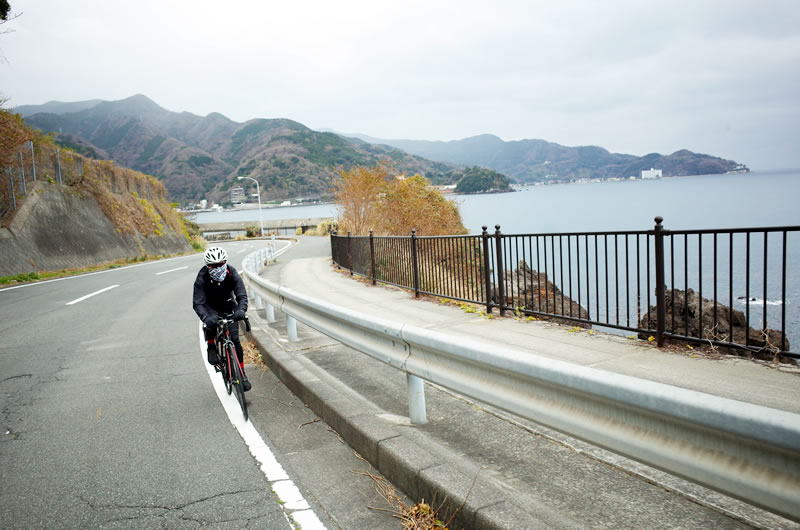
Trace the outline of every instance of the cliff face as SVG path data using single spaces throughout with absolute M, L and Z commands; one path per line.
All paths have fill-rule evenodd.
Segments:
M 192 250 L 185 235 L 170 230 L 160 235 L 144 236 L 138 233 L 121 234 L 104 213 L 93 196 L 71 192 L 63 189 L 58 185 L 45 182 L 38 182 L 7 228 L 0 228 L 0 277 L 38 271 L 48 271 L 88 266 L 124 258 L 131 258 L 143 255 L 173 254 Z
M 177 213 L 167 204 L 163 185 L 152 177 L 105 162 L 92 161 L 76 154 L 63 152 L 56 158 L 55 148 L 46 142 L 35 142 L 37 182 L 28 181 L 24 195 L 18 181 L 11 182 L 14 191 L 16 208 L 7 210 L 0 233 L 0 276 L 89 266 L 119 259 L 188 252 L 192 249 Z M 4 188 L 10 184 L 3 181 Z

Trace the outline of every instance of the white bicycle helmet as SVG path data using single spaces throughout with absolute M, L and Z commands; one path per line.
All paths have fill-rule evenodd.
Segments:
M 223 248 L 219 247 L 210 247 L 205 251 L 204 256 L 204 260 L 206 264 L 215 264 L 227 261 L 228 257 L 226 252 Z

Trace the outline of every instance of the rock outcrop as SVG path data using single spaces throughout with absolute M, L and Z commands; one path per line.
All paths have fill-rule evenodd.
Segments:
M 576 318 L 588 319 L 588 313 L 582 306 L 565 295 L 548 279 L 546 274 L 531 269 L 524 260 L 520 260 L 517 270 L 511 271 L 505 270 L 505 288 L 504 297 L 507 305 L 524 310 L 547 313 L 554 315 L 564 315 Z M 549 318 L 552 320 L 585 328 L 591 328 L 590 324 L 565 319 Z M 494 294 L 493 298 L 497 301 L 497 292 L 493 290 Z
M 749 327 L 744 312 L 717 303 L 715 321 L 714 301 L 702 298 L 692 289 L 686 291 L 675 289 L 666 291 L 665 301 L 666 309 L 666 329 L 682 335 L 700 338 L 747 345 L 755 349 L 754 355 L 759 358 L 772 360 L 778 350 L 790 351 L 789 343 L 787 338 L 783 349 L 781 332 L 771 329 L 763 330 Z M 656 306 L 652 306 L 639 322 L 639 328 L 655 329 L 657 321 Z M 743 350 L 732 348 L 724 348 L 726 353 L 740 354 Z M 639 338 L 647 338 L 647 334 L 640 333 Z M 674 317 L 675 329 L 671 330 Z M 751 309 L 751 316 L 755 313 Z

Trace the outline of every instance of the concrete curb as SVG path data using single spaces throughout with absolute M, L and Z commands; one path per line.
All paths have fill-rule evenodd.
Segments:
M 274 328 L 253 311 L 252 328 L 249 338 L 256 343 L 266 364 L 281 381 L 289 389 L 341 436 L 343 440 L 368 461 L 395 486 L 416 502 L 424 501 L 437 509 L 440 519 L 446 522 L 452 516 L 450 528 L 524 528 L 564 526 L 565 517 L 544 506 L 535 506 L 536 516 L 523 508 L 532 501 L 518 498 L 513 489 L 487 474 L 482 474 L 478 466 L 433 442 L 422 432 L 399 418 L 387 419 L 376 406 L 339 386 L 336 381 L 326 381 L 324 374 L 316 373 L 300 352 L 287 352 Z

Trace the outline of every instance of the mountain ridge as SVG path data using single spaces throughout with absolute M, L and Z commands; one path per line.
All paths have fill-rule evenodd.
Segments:
M 457 184 L 472 166 L 486 168 L 520 183 L 550 183 L 616 177 L 640 176 L 640 171 L 652 168 L 662 169 L 664 176 L 673 176 L 747 171 L 747 167 L 732 161 L 684 150 L 667 155 L 653 153 L 640 157 L 610 152 L 599 146 L 569 147 L 543 140 L 519 140 L 507 142 L 490 133 L 452 141 L 388 140 L 362 135 L 349 136 L 331 131 L 315 131 L 300 123 L 286 118 L 257 118 L 238 123 L 217 112 L 204 116 L 166 110 L 144 95 L 138 94 L 119 101 L 90 100 L 72 103 L 50 102 L 39 107 L 27 105 L 23 108 L 27 122 L 46 131 L 55 133 L 57 141 L 87 156 L 111 159 L 120 164 L 155 176 L 163 180 L 173 200 L 194 201 L 204 198 L 224 204 L 229 198 L 228 192 L 233 185 L 252 186 L 247 180 L 238 181 L 237 177 L 256 178 L 266 200 L 321 196 L 330 193 L 337 167 L 348 169 L 353 165 L 372 165 L 387 161 L 403 174 L 423 174 L 435 184 Z
M 329 194 L 337 166 L 348 168 L 354 164 L 373 165 L 388 158 L 400 172 L 425 174 L 436 183 L 449 183 L 458 179 L 459 169 L 455 165 L 425 160 L 392 148 L 366 144 L 356 145 L 332 133 L 320 133 L 290 119 L 252 119 L 239 124 L 219 113 L 210 113 L 205 118 L 188 112 L 177 113 L 164 109 L 145 96 L 139 94 L 119 101 L 102 101 L 92 106 L 61 107 L 62 113 L 38 113 L 34 107 L 26 107 L 26 122 L 47 132 L 55 132 L 57 141 L 87 156 L 107 157 L 122 165 L 153 175 L 163 180 L 173 200 L 190 201 L 206 198 L 223 204 L 229 199 L 228 190 L 239 182 L 236 177 L 252 177 L 258 180 L 265 197 L 275 199 Z
M 585 179 L 638 177 L 641 171 L 653 168 L 662 169 L 664 176 L 681 176 L 722 173 L 733 171 L 750 171 L 747 167 L 734 161 L 682 149 L 668 155 L 653 153 L 642 156 L 608 152 L 604 147 L 590 145 L 570 147 L 539 139 L 529 139 L 505 141 L 493 134 L 482 134 L 458 140 L 442 141 L 383 139 L 355 133 L 351 137 L 363 139 L 405 150 L 410 153 L 445 162 L 486 167 L 507 175 L 517 182 L 565 182 Z

